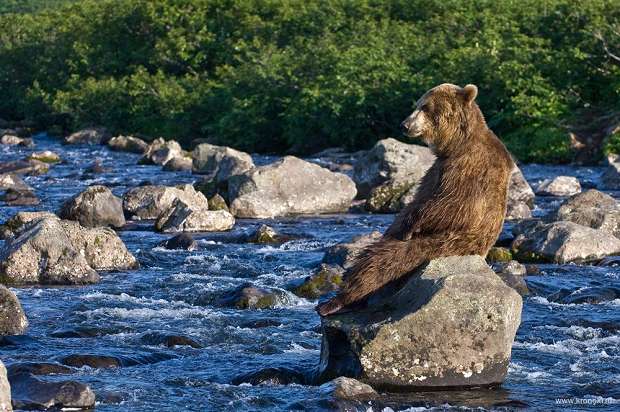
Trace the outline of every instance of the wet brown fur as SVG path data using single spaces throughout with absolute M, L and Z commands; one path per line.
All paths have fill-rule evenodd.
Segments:
M 386 284 L 396 280 L 432 259 L 443 256 L 475 254 L 485 256 L 500 234 L 506 210 L 507 187 L 513 163 L 507 149 L 488 127 L 479 108 L 473 100 L 477 92 L 475 86 L 460 87 L 446 84 L 430 90 L 418 101 L 418 109 L 423 110 L 431 124 L 421 137 L 427 142 L 437 156 L 436 161 L 423 178 L 413 201 L 400 213 L 381 239 L 368 247 L 346 275 L 346 280 L 337 296 L 319 306 L 318 311 L 324 317 L 363 299 Z

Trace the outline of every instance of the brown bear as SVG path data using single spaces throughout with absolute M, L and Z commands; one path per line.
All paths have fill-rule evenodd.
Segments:
M 400 125 L 408 137 L 420 137 L 438 157 L 422 180 L 413 201 L 400 213 L 381 239 L 367 247 L 345 276 L 345 281 L 339 293 L 334 298 L 317 306 L 318 314 L 325 316 L 344 310 L 353 303 L 359 302 L 381 287 L 404 276 L 426 262 L 438 257 L 456 255 L 486 255 L 500 234 L 506 210 L 507 191 L 510 175 L 514 165 L 511 156 L 503 144 L 488 127 L 476 102 L 477 87 L 469 84 L 462 88 L 452 84 L 443 84 L 431 89 L 418 100 L 416 110 Z

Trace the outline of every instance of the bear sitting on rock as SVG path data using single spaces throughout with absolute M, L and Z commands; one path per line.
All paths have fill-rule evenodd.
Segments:
M 473 85 L 462 87 L 451 84 L 443 84 L 431 89 L 418 100 L 416 109 L 401 125 L 405 134 L 410 137 L 420 137 L 438 157 L 424 177 L 414 199 L 398 216 L 380 240 L 368 246 L 345 276 L 345 281 L 339 293 L 332 299 L 319 305 L 317 309 L 320 315 L 326 316 L 348 309 L 353 304 L 364 300 L 373 292 L 413 271 L 421 265 L 439 257 L 459 255 L 486 255 L 500 234 L 506 212 L 507 187 L 514 164 L 505 146 L 488 127 L 476 102 L 477 87 Z

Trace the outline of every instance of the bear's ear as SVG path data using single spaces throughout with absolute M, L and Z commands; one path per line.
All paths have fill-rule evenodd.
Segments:
M 475 99 L 478 93 L 478 87 L 472 84 L 468 84 L 463 88 L 463 92 L 466 104 L 471 104 Z

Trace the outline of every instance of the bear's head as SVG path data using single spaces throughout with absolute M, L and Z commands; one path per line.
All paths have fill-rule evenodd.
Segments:
M 415 111 L 400 124 L 404 134 L 409 137 L 419 137 L 438 155 L 444 155 L 449 153 L 450 148 L 464 143 L 464 139 L 471 134 L 471 127 L 484 121 L 481 113 L 474 100 L 477 95 L 477 86 L 469 84 L 462 88 L 456 85 L 446 83 L 435 87 L 426 92 L 417 102 Z

